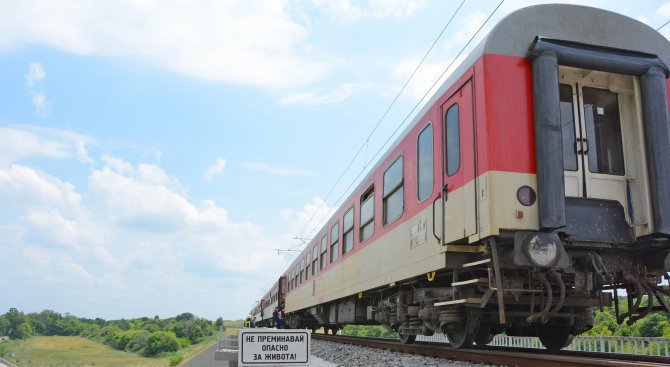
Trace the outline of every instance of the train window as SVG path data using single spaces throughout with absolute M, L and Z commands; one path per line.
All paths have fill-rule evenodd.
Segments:
M 300 284 L 302 284 L 304 279 L 305 261 L 304 257 L 300 262 L 300 272 L 299 274 Z
M 362 242 L 366 240 L 372 236 L 374 232 L 374 184 L 361 196 L 360 213 L 360 241 Z
M 321 241 L 320 269 L 322 270 L 326 269 L 327 265 L 327 259 L 326 255 L 328 246 L 327 239 L 327 235 L 324 235 Z
M 300 276 L 299 269 L 299 264 L 296 264 L 294 271 L 294 287 L 297 287 L 299 283 L 299 274 Z
M 316 275 L 317 271 L 318 253 L 318 246 L 314 246 L 312 252 L 312 276 Z
M 559 84 L 560 108 L 560 117 L 562 129 L 563 156 L 564 170 L 576 171 L 578 167 L 577 162 L 575 127 L 573 100 L 573 90 L 571 85 Z
M 308 249 L 307 254 L 305 260 L 305 280 L 309 280 L 311 261 L 311 254 Z
M 331 230 L 331 234 L 330 255 L 330 263 L 334 262 L 338 259 L 339 247 L 339 222 L 337 222 L 332 226 Z
M 345 254 L 353 249 L 354 244 L 353 231 L 354 215 L 354 211 L 353 207 L 347 211 L 348 212 L 344 215 L 343 224 L 343 248 L 342 253 Z
M 447 175 L 450 176 L 454 175 L 460 168 L 460 138 L 459 115 L 459 104 L 455 104 L 450 107 L 446 113 L 445 123 L 446 125 L 445 131 L 446 137 L 446 151 L 447 155 L 446 159 L 447 167 Z
M 624 162 L 618 94 L 605 89 L 589 88 L 585 87 L 581 89 L 583 93 L 584 116 L 586 127 L 586 132 L 588 155 L 589 172 L 613 175 L 624 175 Z
M 417 167 L 418 189 L 418 198 L 419 202 L 424 201 L 432 195 L 434 181 L 433 176 L 433 133 L 432 124 L 429 123 L 419 134 L 417 144 Z
M 403 156 L 398 157 L 384 173 L 383 184 L 383 223 L 386 225 L 400 218 L 403 212 Z

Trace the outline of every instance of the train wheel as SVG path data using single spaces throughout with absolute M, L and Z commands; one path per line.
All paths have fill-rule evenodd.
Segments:
M 402 334 L 398 334 L 400 342 L 404 344 L 412 344 L 415 342 L 416 336 L 417 335 Z
M 479 346 L 484 346 L 488 344 L 492 341 L 496 334 L 492 328 L 492 323 L 490 317 L 484 316 L 482 319 L 480 324 L 478 328 L 474 339 L 474 343 Z
M 337 335 L 337 333 L 339 330 L 340 329 L 336 326 L 333 327 L 329 330 L 331 330 L 331 334 L 333 335 Z
M 537 334 L 539 339 L 546 349 L 553 351 L 557 351 L 567 346 L 572 342 L 574 335 L 570 334 L 571 329 L 571 325 L 554 325 L 550 323 L 536 325 Z
M 471 346 L 477 333 L 479 323 L 482 317 L 482 310 L 470 308 L 462 308 L 455 312 L 461 315 L 460 322 L 452 323 L 446 326 L 445 334 L 446 334 L 451 346 L 455 348 L 465 348 Z
M 323 328 L 323 332 L 325 336 L 326 335 L 328 334 L 330 329 L 329 328 L 328 326 L 324 326 Z

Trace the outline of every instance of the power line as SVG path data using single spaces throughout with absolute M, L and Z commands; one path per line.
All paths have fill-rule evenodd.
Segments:
M 406 88 L 437 43 L 453 20 L 458 13 L 465 2 L 465 0 L 463 0 L 443 28 L 409 77 L 395 96 L 393 100 L 386 109 L 370 133 L 369 133 L 364 142 L 347 165 L 334 184 L 330 189 L 328 193 L 314 213 L 300 230 L 300 236 L 304 232 L 307 227 L 312 221 L 318 212 L 326 203 L 332 193 L 356 160 L 364 149 L 368 144 L 370 139 L 395 104 L 402 93 Z M 330 212 L 328 210 L 327 216 Z M 317 226 L 320 224 L 320 221 Z
M 481 25 L 465 45 L 449 64 L 426 92 L 405 117 L 389 137 L 370 160 L 373 161 L 382 151 L 400 129 L 428 95 L 451 67 L 475 38 L 504 2 L 506 0 L 501 0 L 501 1 Z M 365 170 L 361 170 L 361 171 L 337 200 L 334 206 L 336 208 L 339 202 L 345 195 L 353 185 L 360 177 Z M 324 215 L 315 228 L 316 229 L 328 215 Z M 311 236 L 315 229 L 308 235 Z
M 670 20 L 668 21 L 656 29 L 656 31 L 659 31 L 667 25 L 670 24 Z
M 359 149 L 347 166 L 336 182 L 331 188 L 327 196 L 302 228 L 300 234 L 305 230 L 307 226 L 314 218 L 316 214 L 323 207 L 337 185 L 366 145 L 369 139 L 386 116 L 391 108 L 397 100 L 426 58 L 446 29 L 453 20 L 466 0 L 463 0 L 415 69 L 377 123 L 375 127 L 365 140 L 365 142 Z M 374 160 L 391 140 L 412 114 L 421 104 L 428 94 L 442 78 L 479 33 L 506 0 L 502 0 L 496 7 L 464 46 L 421 98 L 417 103 L 405 117 L 394 131 L 385 142 L 377 151 L 370 161 Z M 336 208 L 338 203 L 351 188 L 365 171 L 364 167 L 339 197 L 336 201 L 334 208 Z M 329 210 L 320 220 L 309 235 L 306 237 L 312 237 L 311 235 L 331 212 Z M 289 257 L 285 257 L 282 267 L 278 270 L 283 273 L 285 265 L 290 262 Z M 289 248 L 291 249 L 295 248 L 303 244 L 299 243 Z

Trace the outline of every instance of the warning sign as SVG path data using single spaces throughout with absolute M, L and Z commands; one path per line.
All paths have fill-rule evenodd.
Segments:
M 311 334 L 305 330 L 260 329 L 244 329 L 239 332 L 239 364 L 252 366 L 287 365 L 309 365 Z

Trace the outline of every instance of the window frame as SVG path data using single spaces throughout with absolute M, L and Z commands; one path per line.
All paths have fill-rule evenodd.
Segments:
M 329 246 L 328 241 L 328 235 L 326 232 L 321 239 L 320 248 L 320 270 L 322 271 L 327 269 L 328 261 L 328 257 L 327 255 Z
M 364 193 L 360 196 L 359 207 L 359 243 L 362 243 L 373 237 L 375 229 L 374 227 L 375 215 L 375 186 L 373 182 Z M 367 221 L 363 223 L 363 211 L 362 209 L 364 204 L 371 199 L 372 211 L 372 215 Z M 364 228 L 369 225 L 372 225 L 372 231 L 369 237 L 363 239 Z
M 388 165 L 386 169 L 382 175 L 382 223 L 384 227 L 388 226 L 403 217 L 404 211 L 404 156 L 401 151 L 394 160 Z M 387 222 L 387 199 L 392 196 L 396 193 L 402 189 L 403 191 L 401 201 L 402 203 L 401 210 L 398 216 Z M 400 166 L 400 171 L 401 173 L 399 182 L 389 190 L 388 194 L 384 194 L 385 188 L 384 183 L 384 179 L 388 171 L 395 165 L 398 160 L 401 160 Z
M 422 203 L 429 199 L 432 195 L 434 191 L 435 187 L 435 168 L 434 170 L 435 158 L 434 149 L 435 147 L 434 130 L 432 121 L 428 121 L 428 122 L 421 130 L 417 136 L 417 165 L 416 163 L 417 170 L 416 174 L 417 180 L 417 197 L 418 203 Z M 421 199 L 421 164 L 420 145 L 421 137 L 430 127 L 430 137 L 431 147 L 430 151 L 431 153 L 430 157 L 431 161 L 430 169 L 431 175 L 431 181 L 430 179 L 431 186 L 430 191 L 425 198 Z
M 342 238 L 342 254 L 343 256 L 353 251 L 355 245 L 354 238 L 354 234 L 355 212 L 353 204 L 345 213 L 343 217 Z M 345 251 L 346 238 L 347 234 L 351 236 L 351 248 Z M 351 225 L 348 229 L 345 228 L 346 216 L 351 212 Z
M 307 281 L 308 280 L 310 275 L 311 257 L 311 253 L 308 249 L 306 256 L 305 257 L 305 281 Z
M 444 115 L 444 125 L 445 147 L 445 171 L 448 177 L 452 177 L 460 171 L 461 165 L 461 144 L 460 140 L 461 136 L 460 119 L 460 106 L 458 102 L 455 102 L 448 108 Z M 448 126 L 449 121 L 448 116 L 449 112 L 455 107 L 456 107 L 457 116 L 456 125 L 458 133 L 457 136 L 458 146 L 456 152 L 458 152 L 458 164 L 454 171 L 450 171 L 449 162 L 449 158 L 450 150 L 448 134 L 449 131 Z
M 317 244 L 313 246 L 312 253 L 312 277 L 316 276 L 317 273 L 318 275 L 318 271 L 319 257 L 319 245 Z
M 339 219 L 331 227 L 329 235 L 331 236 L 329 245 L 330 251 L 330 262 L 331 264 L 335 262 L 339 259 Z M 337 229 L 336 236 L 333 236 L 333 229 Z M 335 239 L 332 238 L 335 237 Z

